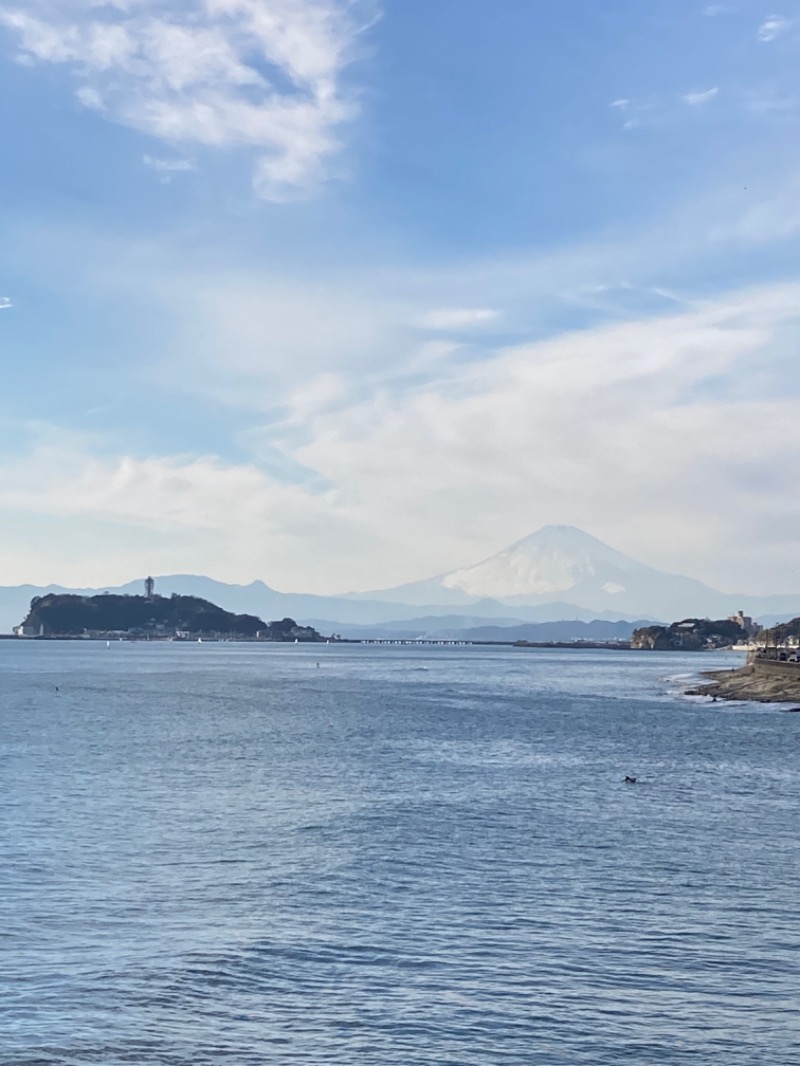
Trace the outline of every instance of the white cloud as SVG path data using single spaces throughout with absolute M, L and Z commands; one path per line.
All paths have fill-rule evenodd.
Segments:
M 342 77 L 353 56 L 355 43 L 367 20 L 358 17 L 361 0 L 192 0 L 187 5 L 174 0 L 141 0 L 137 3 L 92 4 L 88 11 L 82 0 L 34 0 L 24 9 L 0 8 L 0 21 L 17 34 L 25 61 L 68 65 L 79 82 L 77 98 L 85 106 L 101 112 L 110 119 L 168 143 L 219 149 L 244 149 L 255 153 L 253 184 L 260 196 L 273 201 L 291 200 L 312 193 L 329 176 L 331 161 L 340 147 L 339 128 L 356 115 L 356 106 L 343 90 Z
M 35 531 L 41 522 L 64 538 L 58 563 L 51 564 L 50 574 L 59 581 L 109 583 L 114 573 L 127 574 L 142 566 L 159 570 L 209 572 L 249 581 L 255 573 L 292 574 L 292 558 L 299 550 L 319 551 L 328 537 L 338 550 L 349 541 L 355 556 L 365 548 L 362 533 L 345 514 L 339 514 L 330 493 L 327 498 L 273 477 L 256 463 L 230 463 L 213 456 L 109 457 L 100 441 L 45 425 L 32 427 L 38 440 L 28 455 L 0 465 L 0 508 L 6 532 L 24 516 L 24 531 Z M 35 570 L 28 562 L 38 553 L 40 569 L 47 551 L 45 543 L 32 556 L 21 543 L 15 551 L 29 573 Z M 19 564 L 10 550 L 3 563 L 13 568 Z M 9 577 L 0 569 L 0 581 Z
M 103 112 L 105 109 L 102 96 L 94 89 L 88 86 L 81 86 L 76 90 L 75 95 L 76 99 L 88 109 Z
M 432 330 L 451 331 L 458 331 L 467 330 L 486 325 L 498 318 L 499 313 L 496 309 L 480 308 L 441 308 L 427 312 L 423 317 L 420 324 L 424 327 Z
M 96 573 L 96 541 L 111 522 L 131 549 L 127 567 L 173 570 L 177 541 L 186 569 L 206 570 L 237 581 L 259 576 L 286 588 L 332 591 L 408 580 L 470 562 L 548 520 L 586 526 L 611 542 L 658 565 L 698 572 L 724 586 L 782 584 L 796 544 L 780 542 L 780 532 L 800 521 L 790 458 L 800 446 L 800 398 L 786 387 L 800 334 L 800 283 L 768 289 L 737 292 L 687 311 L 575 332 L 495 353 L 485 363 L 454 364 L 437 380 L 413 390 L 391 392 L 382 385 L 361 396 L 344 374 L 308 373 L 296 390 L 292 426 L 252 427 L 253 439 L 311 475 L 308 483 L 283 479 L 256 462 L 227 462 L 212 456 L 113 457 L 107 443 L 47 435 L 28 457 L 0 464 L 0 508 L 49 517 L 61 544 L 61 528 L 84 529 L 83 546 L 71 565 L 93 567 L 99 582 L 114 576 Z M 736 582 L 730 575 L 749 551 L 749 567 Z
M 9 309 L 13 307 L 13 301 L 8 297 L 4 296 L 0 298 L 0 310 Z
M 695 107 L 700 106 L 714 99 L 719 93 L 719 87 L 713 87 L 706 90 L 697 90 L 689 92 L 682 96 L 682 100 L 688 105 Z
M 402 568 L 408 578 L 447 567 L 447 557 L 468 558 L 548 519 L 587 524 L 633 549 L 638 539 L 662 558 L 677 558 L 670 541 L 683 524 L 703 530 L 696 557 L 698 564 L 707 547 L 761 538 L 764 511 L 735 480 L 742 453 L 728 444 L 731 430 L 754 461 L 768 463 L 800 445 L 800 401 L 781 387 L 782 368 L 772 347 L 784 328 L 795 332 L 781 340 L 785 356 L 793 350 L 797 332 L 798 285 L 772 291 L 736 294 L 692 312 L 570 334 L 503 352 L 487 362 L 454 368 L 449 376 L 421 390 L 392 397 L 383 392 L 312 421 L 306 442 L 293 448 L 293 457 L 336 487 L 337 506 L 354 513 L 397 553 L 400 544 L 432 543 L 434 552 L 404 548 L 417 556 Z M 796 514 L 795 496 L 775 494 L 770 503 L 777 513 Z M 767 375 L 756 387 L 749 368 L 759 362 Z M 375 550 L 390 566 L 385 542 Z M 657 513 L 661 527 L 647 516 Z
M 791 21 L 782 15 L 771 15 L 762 22 L 757 32 L 757 36 L 760 41 L 767 43 L 772 41 L 787 31 L 791 25 Z
M 128 301 L 133 291 L 159 324 L 140 347 L 164 363 L 135 367 L 161 396 L 169 385 L 178 411 L 199 392 L 205 405 L 229 403 L 237 437 L 215 436 L 221 456 L 130 455 L 128 438 L 39 450 L 26 461 L 0 461 L 0 508 L 58 524 L 42 536 L 38 565 L 25 568 L 38 581 L 44 560 L 59 558 L 81 581 L 97 580 L 135 575 L 139 570 L 199 570 L 237 581 L 261 577 L 280 587 L 323 591 L 376 587 L 468 564 L 546 521 L 583 526 L 653 564 L 693 573 L 726 587 L 778 589 L 797 548 L 777 540 L 798 516 L 791 458 L 800 443 L 797 397 L 792 395 L 800 286 L 746 291 L 704 304 L 697 290 L 715 285 L 714 260 L 760 265 L 763 245 L 800 233 L 797 182 L 768 182 L 763 174 L 746 193 L 737 179 L 624 242 L 596 241 L 561 250 L 471 260 L 443 268 L 412 264 L 399 271 L 337 263 L 335 274 L 320 270 L 315 281 L 288 277 L 278 256 L 272 269 L 235 270 L 223 254 L 212 270 L 168 241 L 116 242 L 107 235 L 75 263 L 76 233 L 60 234 L 70 272 L 92 271 L 87 288 Z M 495 334 L 421 336 L 419 326 L 432 310 L 500 310 L 509 334 L 546 338 L 508 351 L 488 347 Z M 55 254 L 35 227 L 22 226 L 13 252 L 17 272 L 33 261 L 56 291 L 64 289 Z M 595 307 L 575 315 L 558 296 L 563 292 Z M 691 303 L 658 282 L 678 278 Z M 563 333 L 577 321 L 615 324 Z M 743 456 L 748 456 L 750 481 L 743 482 Z M 741 580 L 729 576 L 744 558 Z
M 716 17 L 725 14 L 732 12 L 730 5 L 721 3 L 714 3 L 709 5 L 703 10 L 703 14 L 707 17 Z

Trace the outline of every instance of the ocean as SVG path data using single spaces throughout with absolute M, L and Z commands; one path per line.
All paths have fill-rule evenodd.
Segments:
M 450 647 L 2 642 L 0 646 L 0 1063 L 4 1066 L 285 1066 L 495 1066 L 710 1064 L 733 1066 L 800 1063 L 800 820 L 800 716 L 767 706 L 712 703 L 680 696 L 680 679 L 704 667 L 739 664 L 738 656 Z

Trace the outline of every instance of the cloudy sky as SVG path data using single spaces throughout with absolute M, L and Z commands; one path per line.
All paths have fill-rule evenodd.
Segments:
M 197 572 L 236 582 L 260 578 L 282 590 L 330 592 L 385 586 L 470 564 L 547 523 L 575 524 L 650 564 L 704 579 L 727 591 L 800 591 L 800 1 L 570 0 L 19 0 L 0 0 L 0 101 L 4 147 L 0 184 L 0 583 L 108 584 L 152 573 Z

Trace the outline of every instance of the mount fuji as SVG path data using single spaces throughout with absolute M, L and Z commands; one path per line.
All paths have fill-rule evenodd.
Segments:
M 768 624 L 800 615 L 800 595 L 757 596 L 721 593 L 696 580 L 660 572 L 625 555 L 577 528 L 566 526 L 547 526 L 481 562 L 426 580 L 377 591 L 328 596 L 279 592 L 259 580 L 247 585 L 232 585 L 194 574 L 157 576 L 156 585 L 159 595 L 195 595 L 207 599 L 232 612 L 256 614 L 268 620 L 288 616 L 323 631 L 363 637 L 365 627 L 389 627 L 389 631 L 434 635 L 445 629 L 449 637 L 490 625 L 508 628 L 528 623 L 559 622 L 671 621 L 691 616 L 723 618 L 740 609 Z M 24 618 L 32 597 L 50 592 L 74 592 L 90 596 L 104 589 L 68 589 L 57 586 L 0 586 L 0 635 Z M 141 593 L 141 580 L 106 590 L 122 593 Z
M 379 591 L 357 594 L 358 598 L 419 605 L 435 603 L 471 607 L 476 614 L 481 601 L 499 601 L 514 608 L 558 603 L 608 616 L 671 619 L 691 615 L 723 616 L 741 608 L 750 612 L 787 611 L 800 606 L 800 596 L 778 596 L 758 597 L 723 594 L 696 580 L 659 571 L 629 557 L 579 529 L 569 526 L 549 525 L 479 563 L 426 580 Z

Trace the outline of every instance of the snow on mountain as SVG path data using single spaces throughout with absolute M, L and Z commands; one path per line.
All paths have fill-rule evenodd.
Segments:
M 259 581 L 244 586 L 228 584 L 197 575 L 158 576 L 155 590 L 162 595 L 199 595 L 233 612 L 257 614 L 268 620 L 291 616 L 305 625 L 324 618 L 323 631 L 349 626 L 396 625 L 408 619 L 433 630 L 432 617 L 448 616 L 448 628 L 462 629 L 483 621 L 497 624 L 603 619 L 610 621 L 648 619 L 668 622 L 690 616 L 724 618 L 740 608 L 755 617 L 766 615 L 783 620 L 800 615 L 800 595 L 759 596 L 722 594 L 693 579 L 660 572 L 625 555 L 584 532 L 570 526 L 547 526 L 484 561 L 430 579 L 384 590 L 337 596 L 281 593 Z M 0 633 L 7 632 L 26 615 L 31 598 L 49 591 L 93 594 L 103 589 L 64 589 L 59 586 L 37 587 L 28 585 L 0 588 Z M 141 580 L 109 591 L 142 592 Z
M 612 596 L 626 591 L 626 584 L 637 577 L 656 573 L 578 529 L 567 526 L 546 526 L 538 532 L 523 539 L 497 554 L 470 567 L 447 574 L 441 580 L 445 588 L 460 589 L 468 595 L 505 600 L 509 598 L 553 596 L 572 590 L 588 580 L 598 583 L 603 590 Z
M 547 526 L 479 563 L 427 580 L 377 592 L 363 593 L 360 597 L 407 604 L 440 603 L 471 605 L 485 599 L 515 607 L 540 605 L 553 600 L 599 614 L 610 611 L 625 617 L 652 617 L 672 620 L 690 615 L 722 617 L 740 608 L 747 610 L 766 598 L 732 596 L 718 592 L 694 579 L 660 572 L 625 555 L 579 529 L 568 526 Z

